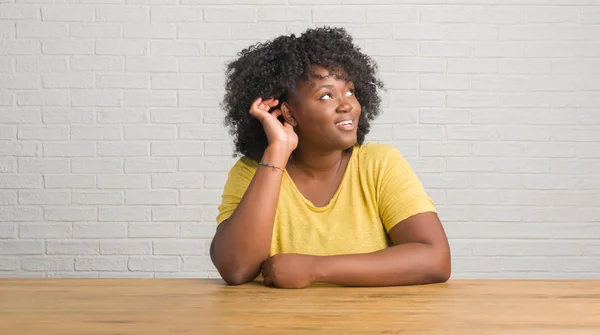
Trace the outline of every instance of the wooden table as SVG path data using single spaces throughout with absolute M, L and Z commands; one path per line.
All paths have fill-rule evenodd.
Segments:
M 113 335 L 136 334 L 195 334 L 292 334 L 296 333 L 355 334 L 600 334 L 600 281 L 450 281 L 444 284 L 421 286 L 381 288 L 345 288 L 322 285 L 300 290 L 287 290 L 267 288 L 255 283 L 231 288 L 216 280 L 157 279 L 0 279 L 0 335 L 99 334 Z

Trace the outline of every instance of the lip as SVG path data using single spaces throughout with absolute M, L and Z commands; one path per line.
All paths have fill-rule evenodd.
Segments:
M 355 128 L 355 121 L 352 119 L 346 119 L 344 120 L 340 120 L 334 123 L 337 128 L 348 131 L 356 129 Z M 350 124 L 346 124 L 340 125 L 339 122 L 350 121 L 352 122 Z

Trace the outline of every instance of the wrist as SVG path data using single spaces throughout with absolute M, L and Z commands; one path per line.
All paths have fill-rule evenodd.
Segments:
M 291 154 L 288 148 L 283 145 L 279 144 L 270 144 L 266 149 L 264 153 L 262 158 L 263 162 L 279 167 L 284 170 Z
M 320 283 L 327 282 L 328 275 L 328 269 L 326 263 L 326 257 L 322 256 L 313 256 L 313 260 L 310 272 L 311 279 L 313 283 Z

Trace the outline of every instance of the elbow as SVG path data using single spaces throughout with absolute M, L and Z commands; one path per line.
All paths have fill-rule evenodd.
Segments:
M 251 281 L 251 279 L 248 279 L 248 276 L 246 276 L 240 272 L 236 272 L 230 271 L 227 273 L 219 271 L 220 274 L 225 283 L 232 286 L 237 286 L 245 284 Z
M 445 283 L 450 279 L 451 275 L 451 259 L 450 252 L 448 248 L 439 248 L 442 250 L 435 250 L 436 255 L 430 259 L 434 260 L 433 261 L 431 266 L 430 279 L 431 283 Z
M 237 286 L 245 284 L 253 280 L 257 275 L 253 275 L 252 271 L 249 269 L 245 269 L 239 266 L 237 266 L 235 261 L 228 260 L 223 257 L 217 252 L 216 253 L 215 248 L 214 239 L 212 244 L 211 242 L 210 253 L 210 257 L 213 264 L 226 284 L 234 286 Z

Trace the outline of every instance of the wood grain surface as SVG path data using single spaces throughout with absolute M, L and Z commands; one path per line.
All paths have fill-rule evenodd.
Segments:
M 349 288 L 321 285 L 299 290 L 285 290 L 265 287 L 257 283 L 234 287 L 225 285 L 221 280 L 165 279 L 0 279 L 0 335 L 101 334 L 106 335 L 145 334 L 297 334 L 301 333 L 344 334 L 600 334 L 600 281 L 568 281 L 564 280 L 538 281 L 484 280 L 480 281 L 452 280 L 447 283 L 421 286 L 374 288 Z

